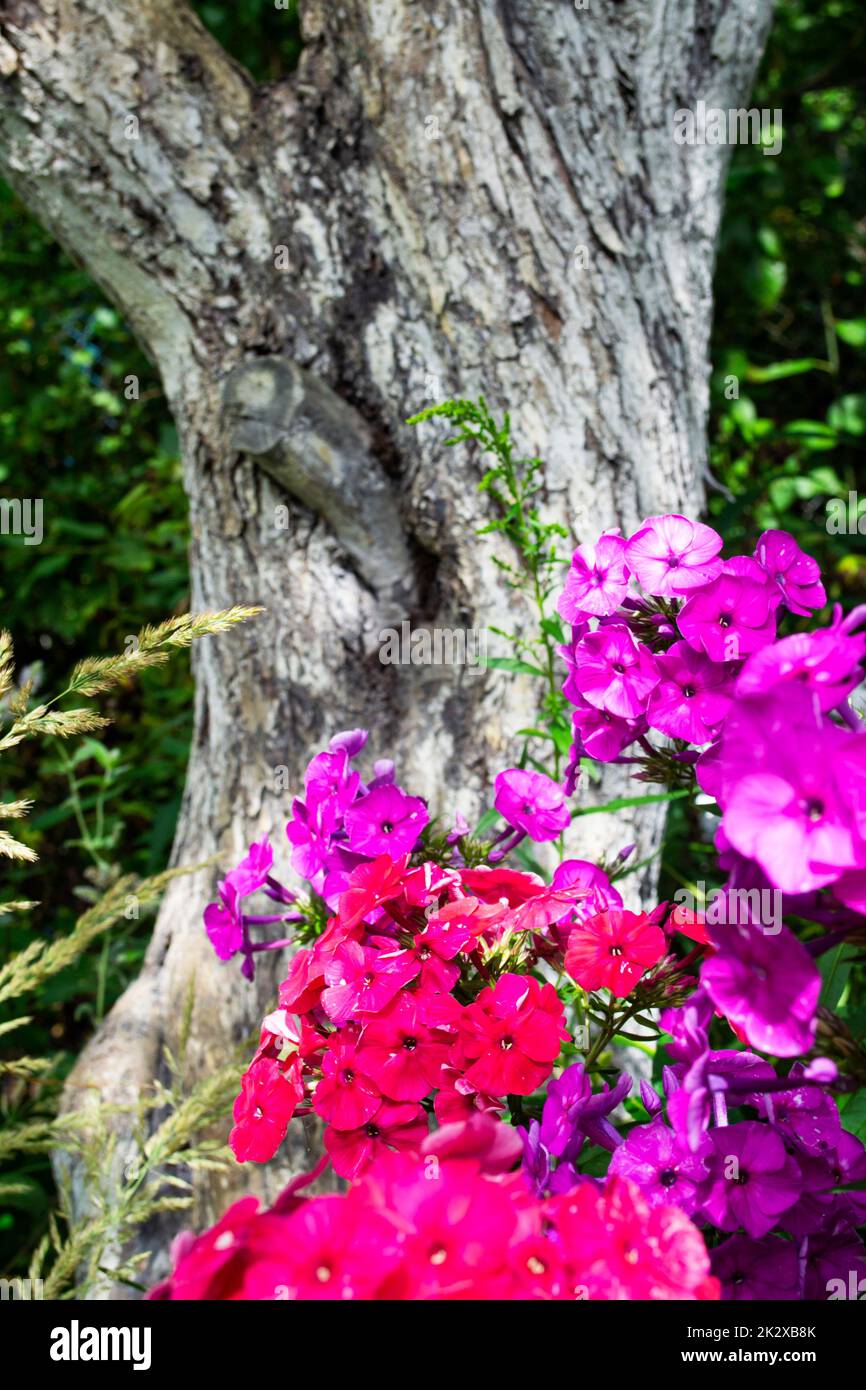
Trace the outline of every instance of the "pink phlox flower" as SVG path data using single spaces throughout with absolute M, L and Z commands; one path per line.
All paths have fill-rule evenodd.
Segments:
M 523 831 L 537 843 L 555 839 L 570 822 L 570 815 L 562 787 L 544 774 L 530 769 L 512 768 L 499 773 L 495 780 L 494 807 L 513 828 Z
M 384 1149 L 396 1149 L 417 1152 L 428 1131 L 427 1115 L 420 1105 L 412 1103 L 395 1103 L 383 1100 L 371 1118 L 358 1128 L 351 1130 L 339 1130 L 331 1125 L 325 1128 L 324 1143 L 336 1173 L 343 1178 L 356 1180 L 377 1161 Z
M 710 583 L 721 573 L 721 561 L 717 558 L 722 546 L 722 538 L 710 527 L 675 514 L 649 517 L 627 543 L 625 555 L 626 562 L 645 592 L 655 596 L 674 597 Z
M 726 563 L 724 571 L 710 584 L 691 595 L 678 615 L 677 622 L 682 637 L 694 649 L 704 651 L 711 660 L 721 662 L 741 659 L 771 642 L 775 636 L 776 624 L 774 596 L 765 575 L 758 565 L 747 557 Z
M 557 604 L 559 614 L 569 623 L 582 622 L 586 616 L 607 616 L 616 611 L 628 591 L 629 575 L 625 563 L 625 542 L 619 534 L 609 532 L 603 533 L 595 545 L 581 544 L 574 552 L 563 592 Z
M 660 680 L 651 695 L 646 715 L 649 726 L 669 736 L 699 746 L 712 742 L 732 703 L 734 665 L 712 660 L 683 641 L 679 641 L 656 657 Z
M 408 795 L 395 785 L 382 784 L 354 802 L 344 815 L 349 848 L 354 851 L 372 856 L 386 854 L 395 859 L 413 850 L 421 833 L 430 820 L 426 805 L 422 799 Z
M 629 629 L 623 626 L 609 625 L 585 636 L 578 645 L 576 652 L 577 663 L 576 684 L 581 695 L 591 705 L 621 719 L 634 720 L 645 713 L 648 700 L 659 679 L 656 661 L 648 647 L 636 641 Z
M 793 536 L 783 530 L 768 530 L 761 535 L 756 546 L 755 557 L 777 587 L 783 602 L 795 614 L 807 617 L 812 610 L 821 609 L 826 604 L 826 591 L 820 581 L 820 568 L 816 560 L 801 550 Z
M 384 938 L 373 938 L 368 946 L 349 940 L 340 945 L 326 965 L 324 971 L 327 986 L 321 997 L 322 1007 L 332 1022 L 339 1026 L 351 1019 L 380 1013 L 402 988 L 420 972 L 420 965 L 410 952 L 396 948 L 394 942 Z

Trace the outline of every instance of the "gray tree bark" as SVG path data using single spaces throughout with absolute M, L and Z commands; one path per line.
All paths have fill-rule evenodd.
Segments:
M 544 508 L 578 540 L 663 510 L 700 511 L 705 464 L 711 286 L 727 152 L 724 147 L 681 147 L 673 141 L 673 111 L 702 101 L 728 109 L 746 101 L 770 21 L 771 0 L 506 0 L 301 0 L 304 55 L 290 80 L 259 88 L 221 49 L 181 0 L 0 0 L 0 166 L 21 197 L 118 305 L 153 361 L 179 429 L 190 512 L 193 608 L 264 603 L 266 618 L 195 650 L 196 728 L 173 860 L 192 863 L 218 851 L 226 868 L 255 835 L 272 828 L 280 845 L 289 797 L 275 788 L 277 767 L 298 787 L 306 760 L 340 727 L 367 726 L 373 755 L 395 757 L 401 781 L 445 815 L 481 809 L 496 771 L 514 756 L 513 733 L 531 716 L 535 692 L 525 679 L 442 667 L 383 667 L 376 658 L 378 631 L 407 616 L 415 625 L 474 628 L 525 623 L 475 532 L 490 516 L 475 487 L 481 462 L 442 448 L 442 430 L 403 423 L 435 396 L 484 394 L 496 411 L 510 406 L 520 447 L 546 458 Z M 71 1082 L 71 1096 L 128 1097 L 158 1074 L 195 979 L 194 1061 L 203 1072 L 256 1025 L 273 1000 L 276 975 L 263 968 L 252 990 L 212 958 L 200 922 L 213 882 L 202 874 L 167 893 L 143 970 L 83 1054 Z M 194 1224 L 209 1220 L 239 1188 L 272 1195 L 286 1176 L 277 1164 L 198 1187 Z M 660 825 L 650 816 L 636 832 L 601 815 L 583 820 L 577 851 L 587 857 L 635 837 L 644 851 Z M 287 505 L 289 528 L 274 524 Z

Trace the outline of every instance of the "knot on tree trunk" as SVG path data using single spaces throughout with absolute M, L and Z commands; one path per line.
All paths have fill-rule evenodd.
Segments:
M 226 379 L 223 396 L 230 447 L 254 457 L 266 472 L 293 497 L 325 519 L 365 585 L 375 594 L 381 605 L 383 618 L 407 614 L 417 600 L 417 580 L 410 547 L 392 483 L 374 453 L 370 430 L 362 416 L 319 378 L 285 358 L 253 358 L 237 365 Z

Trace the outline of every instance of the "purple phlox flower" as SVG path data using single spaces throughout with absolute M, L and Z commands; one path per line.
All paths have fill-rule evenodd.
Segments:
M 267 836 L 259 842 L 253 842 L 238 866 L 227 874 L 218 887 L 219 902 L 209 904 L 204 913 L 204 922 L 209 939 L 219 960 L 228 960 L 243 948 L 246 939 L 242 920 L 241 901 L 264 887 L 273 864 L 273 851 Z
M 388 854 L 395 859 L 414 849 L 420 834 L 430 820 L 425 801 L 409 795 L 395 785 L 381 785 L 355 801 L 345 814 L 345 826 L 349 848 L 353 851 L 375 857 L 381 854 Z
M 358 794 L 361 779 L 359 773 L 351 768 L 345 749 L 318 753 L 310 762 L 305 773 L 305 796 L 319 804 L 327 800 L 332 801 L 335 821 L 342 816 Z
M 253 843 L 241 863 L 226 875 L 218 889 L 219 902 L 209 904 L 204 913 L 206 932 L 217 955 L 222 960 L 227 960 L 240 952 L 243 957 L 241 972 L 249 981 L 254 978 L 254 955 L 258 953 L 282 948 L 290 943 L 290 937 L 252 943 L 249 932 L 249 926 L 276 923 L 296 923 L 302 919 L 297 912 L 283 912 L 252 916 L 242 911 L 243 900 L 262 890 L 283 907 L 294 902 L 294 895 L 270 876 L 273 860 L 273 851 L 267 836 L 262 841 Z
M 602 762 L 612 761 L 646 729 L 645 720 L 633 721 L 617 717 L 606 710 L 597 709 L 578 695 L 572 719 L 576 742 L 580 754 Z
M 581 761 L 585 753 L 580 736 L 577 734 L 577 741 L 572 743 L 569 749 L 568 760 L 565 768 L 563 780 L 563 788 L 566 798 L 570 798 L 574 794 L 581 772 Z
M 699 987 L 683 1005 L 662 1011 L 659 1018 L 660 1027 L 671 1035 L 672 1041 L 667 1047 L 668 1054 L 675 1060 L 690 1063 L 708 1051 L 708 1031 L 715 1008 L 703 987 Z
M 857 1184 L 857 1190 L 853 1189 L 838 1194 L 837 1200 L 853 1226 L 866 1225 L 866 1149 L 858 1136 L 843 1129 L 836 1144 L 835 1154 L 827 1159 L 835 1188 Z
M 593 1094 L 591 1078 L 587 1075 L 581 1061 L 567 1067 L 559 1077 L 550 1082 L 541 1120 L 540 1141 L 551 1155 L 572 1161 L 577 1158 L 586 1139 L 612 1152 L 623 1139 L 607 1117 L 632 1090 L 632 1078 L 622 1072 L 612 1090 L 605 1084 L 600 1092 Z
M 712 1272 L 722 1283 L 722 1299 L 730 1301 L 769 1300 L 796 1300 L 801 1297 L 798 1253 L 796 1244 L 775 1235 L 769 1235 L 757 1240 L 742 1234 L 735 1234 L 711 1251 Z
M 589 704 L 622 719 L 633 720 L 644 714 L 650 694 L 658 683 L 659 675 L 655 659 L 649 648 L 636 642 L 628 627 L 610 624 L 584 636 L 576 649 L 577 668 L 575 681 L 579 691 Z
M 741 573 L 742 565 L 734 561 L 727 562 L 723 572 L 711 583 L 688 598 L 677 619 L 679 630 L 686 642 L 695 649 L 704 651 L 711 660 L 722 662 L 743 658 L 772 641 L 775 634 L 776 622 L 771 590 L 759 566 L 743 557 L 754 569 Z
M 702 1214 L 722 1231 L 735 1231 L 742 1226 L 749 1236 L 757 1238 L 767 1234 L 800 1197 L 804 1182 L 799 1165 L 787 1152 L 780 1136 L 768 1126 L 756 1121 L 744 1121 L 737 1124 L 715 1129 L 708 1134 L 708 1175 L 698 1192 Z
M 809 1236 L 805 1243 L 806 1276 L 801 1298 L 813 1301 L 859 1300 L 866 1289 L 866 1249 L 858 1235 L 845 1222 L 840 1222 L 829 1231 Z
M 782 530 L 770 530 L 761 534 L 756 547 L 755 558 L 778 588 L 782 600 L 793 613 L 807 617 L 811 611 L 823 607 L 826 602 L 826 592 L 820 581 L 820 568 L 816 560 L 801 550 L 793 536 Z
M 642 1103 L 650 1118 L 654 1118 L 661 1113 L 664 1101 L 650 1082 L 645 1079 L 640 1079 L 639 1087 Z
M 675 514 L 648 517 L 628 542 L 625 554 L 626 562 L 645 592 L 657 596 L 676 596 L 709 583 L 721 572 L 721 562 L 717 557 L 722 545 L 722 538 L 710 527 Z
M 704 1135 L 696 1153 L 684 1146 L 678 1136 L 659 1116 L 647 1124 L 635 1126 L 624 1141 L 614 1152 L 609 1165 L 609 1173 L 629 1179 L 638 1185 L 651 1206 L 674 1204 L 691 1216 L 698 1207 L 697 1187 L 707 1176 L 706 1156 L 710 1145 Z
M 833 1192 L 834 1180 L 832 1167 L 826 1160 L 808 1156 L 789 1142 L 786 1146 L 790 1155 L 795 1158 L 800 1168 L 803 1186 L 799 1200 L 785 1216 L 785 1229 L 791 1235 L 798 1238 L 811 1235 L 831 1229 L 841 1220 L 850 1220 L 851 1208 L 844 1196 Z
M 624 561 L 625 543 L 620 534 L 608 532 L 602 534 L 595 545 L 581 544 L 574 552 L 564 588 L 557 605 L 558 612 L 568 623 L 579 623 L 589 616 L 608 616 L 616 611 L 627 592 L 630 577 Z
M 333 736 L 329 744 L 329 752 L 336 752 L 340 750 L 344 750 L 349 758 L 355 757 L 364 747 L 368 738 L 367 730 L 355 729 L 339 732 Z
M 539 1121 L 532 1120 L 528 1128 L 518 1127 L 524 1149 L 522 1168 L 536 1196 L 568 1192 L 583 1178 L 574 1163 L 560 1158 L 555 1164 L 551 1155 L 541 1140 L 541 1127 Z
M 836 1229 L 841 1221 L 855 1227 L 866 1221 L 866 1152 L 858 1137 L 839 1128 L 832 1143 L 818 1140 L 823 1146 L 820 1152 L 804 1121 L 796 1132 L 793 1125 L 776 1125 L 777 1130 L 786 1142 L 788 1149 L 799 1161 L 804 1180 L 804 1192 L 796 1206 L 786 1218 L 786 1227 L 792 1235 L 800 1236 Z M 808 1151 L 803 1142 L 803 1135 L 812 1142 Z
M 806 949 L 788 929 L 783 926 L 776 935 L 767 935 L 761 928 L 746 924 L 707 927 L 710 939 L 719 949 L 701 965 L 701 982 L 715 1006 L 746 1038 L 753 1047 L 779 1057 L 795 1056 L 809 1050 L 813 1042 L 821 977 Z
M 862 664 L 866 658 L 866 638 L 865 634 L 848 635 L 839 623 L 811 633 L 796 633 L 781 639 L 750 656 L 740 672 L 735 688 L 737 697 L 759 696 L 795 681 L 815 696 L 822 711 L 826 712 L 835 708 L 862 681 Z
M 374 764 L 374 776 L 368 784 L 367 791 L 371 791 L 381 786 L 394 785 L 396 780 L 395 763 L 389 759 L 378 759 Z
M 795 1063 L 785 1081 L 790 1084 L 790 1089 L 775 1091 L 768 1090 L 748 1097 L 748 1103 L 755 1106 L 761 1116 L 769 1120 L 799 1152 L 823 1158 L 835 1152 L 842 1133 L 838 1108 L 834 1100 L 817 1084 L 796 1084 L 806 1081 L 806 1069 L 799 1063 Z
M 723 815 L 722 827 L 730 844 L 743 855 L 758 862 L 773 885 L 788 893 L 804 893 L 836 881 L 845 869 L 866 867 L 866 735 L 856 735 L 822 718 L 814 697 L 805 689 L 792 684 L 786 694 L 740 701 L 731 711 L 723 731 L 719 765 L 714 778 Z
M 511 826 L 538 842 L 554 840 L 570 824 L 570 815 L 563 787 L 544 774 L 528 769 L 511 768 L 499 773 L 495 780 L 494 807 Z
M 456 844 L 463 838 L 469 834 L 470 828 L 469 823 L 460 811 L 456 810 L 454 814 L 453 826 L 446 838 L 446 842 L 450 845 Z
M 712 660 L 680 640 L 655 658 L 661 679 L 650 695 L 646 715 L 649 726 L 675 738 L 697 745 L 707 744 L 713 740 L 732 703 L 734 665 Z
M 306 801 L 295 799 L 292 806 L 292 817 L 286 825 L 286 835 L 293 848 L 291 859 L 292 865 L 296 872 L 309 881 L 318 892 L 321 888 L 329 862 L 333 839 L 341 820 L 336 802 L 327 788 L 312 789 Z
M 754 1088 L 762 1081 L 775 1081 L 775 1074 L 771 1066 L 753 1053 L 731 1050 L 707 1051 L 696 1058 L 682 1072 L 680 1085 L 668 1098 L 668 1113 L 671 1123 L 685 1145 L 694 1153 L 700 1149 L 702 1137 L 713 1118 L 718 1126 L 727 1126 L 728 1092 L 744 1085 Z
M 529 1181 L 535 1195 L 542 1196 L 549 1188 L 550 1179 L 553 1168 L 549 1152 L 541 1142 L 540 1124 L 538 1120 L 532 1120 L 527 1128 L 519 1126 L 518 1130 L 523 1146 L 522 1170 Z

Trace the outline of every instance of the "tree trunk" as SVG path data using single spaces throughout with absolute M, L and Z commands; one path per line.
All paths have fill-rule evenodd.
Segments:
M 262 602 L 266 616 L 195 651 L 196 727 L 173 861 L 194 862 L 216 852 L 228 868 L 253 836 L 271 829 L 285 864 L 286 782 L 298 788 L 306 761 L 338 728 L 368 727 L 371 755 L 394 757 L 400 782 L 449 817 L 458 806 L 470 819 L 488 802 L 493 774 L 514 759 L 514 732 L 531 717 L 535 692 L 526 679 L 447 666 L 382 666 L 378 633 L 408 617 L 416 627 L 479 628 L 526 623 L 490 559 L 497 543 L 474 533 L 489 517 L 477 459 L 442 448 L 442 429 L 403 423 L 434 396 L 484 394 L 494 411 L 511 408 L 518 445 L 546 459 L 544 507 L 577 540 L 662 510 L 699 511 L 705 465 L 711 287 L 726 149 L 675 144 L 672 113 L 699 100 L 728 109 L 745 101 L 770 21 L 769 0 L 593 0 L 582 10 L 561 0 L 306 0 L 301 6 L 305 48 L 291 80 L 257 89 L 179 0 L 3 0 L 0 4 L 0 163 L 20 195 L 120 308 L 154 361 L 179 429 L 190 510 L 193 609 Z M 200 922 L 213 877 L 201 873 L 168 891 L 143 970 L 83 1054 L 69 1086 L 76 1102 L 93 1087 L 103 1099 L 130 1097 L 159 1073 L 195 980 L 194 1061 L 201 1072 L 215 1066 L 272 1005 L 277 973 L 262 967 L 253 989 L 213 959 Z M 285 1163 L 199 1187 L 193 1223 L 208 1221 L 239 1188 L 271 1195 L 285 1181 Z M 589 858 L 635 833 L 602 815 L 582 822 L 579 852 Z M 638 832 L 643 848 L 659 829 L 658 819 Z

